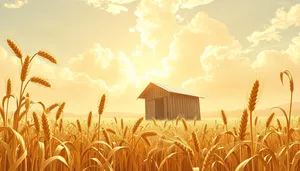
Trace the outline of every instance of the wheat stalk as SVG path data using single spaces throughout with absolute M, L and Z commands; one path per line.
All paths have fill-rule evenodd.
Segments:
M 164 124 L 164 128 L 166 128 L 167 124 L 167 120 L 165 120 Z
M 107 130 L 104 130 L 102 131 L 104 136 L 105 140 L 107 143 L 108 144 L 110 145 L 110 140 L 108 135 L 106 131 Z
M 6 95 L 6 96 L 10 96 L 11 94 L 11 81 L 9 78 L 7 81 Z
M 102 115 L 104 110 L 106 98 L 106 96 L 104 93 L 101 98 L 101 99 L 98 109 L 98 114 L 101 115 Z
M 107 128 L 106 131 L 112 133 L 112 134 L 116 134 L 116 133 L 113 129 Z
M 90 111 L 88 115 L 87 126 L 89 129 L 92 123 L 92 111 Z
M 42 127 L 44 134 L 45 138 L 45 142 L 49 142 L 51 139 L 51 133 L 49 124 L 48 119 L 45 113 L 43 113 L 41 117 L 42 123 Z
M 246 133 L 248 120 L 248 113 L 246 109 L 243 111 L 243 112 L 240 123 L 239 130 L 239 138 L 241 141 L 245 140 Z
M 178 115 L 176 118 L 176 126 L 177 126 L 180 118 Z
M 192 132 L 192 137 L 196 152 L 200 153 L 198 152 L 200 151 L 199 142 L 197 136 L 195 132 Z
M 282 130 L 282 127 L 279 119 L 277 119 L 277 123 L 279 131 L 280 130 Z
M 117 125 L 118 124 L 117 119 L 118 118 L 114 117 L 115 124 Z
M 202 171 L 205 171 L 211 167 L 208 167 L 212 164 L 213 160 L 213 155 L 216 149 L 217 149 L 217 145 L 219 144 L 217 144 L 212 147 L 211 148 L 207 153 L 205 157 L 203 162 Z
M 280 73 L 280 78 L 282 85 L 283 83 L 283 74 L 284 74 L 289 78 L 290 88 L 290 100 L 289 115 L 287 119 L 286 117 L 287 121 L 287 131 L 286 150 L 287 148 L 288 150 L 291 136 L 290 134 L 291 118 L 292 107 L 293 101 L 294 84 L 293 78 L 291 73 L 287 70 L 286 70 Z M 291 161 L 290 163 L 290 152 L 291 151 L 287 150 L 287 171 L 289 171 L 291 170 L 290 165 Z
M 37 84 L 47 87 L 51 88 L 49 87 L 51 87 L 50 83 L 45 80 L 45 79 L 37 77 L 31 77 L 30 81 Z
M 28 55 L 25 59 L 24 64 L 22 66 L 21 74 L 20 79 L 23 83 L 25 81 L 28 74 L 29 66 L 30 62 L 30 58 Z
M 269 128 L 270 125 L 272 121 L 275 114 L 276 113 L 272 113 L 268 118 L 266 122 L 266 129 Z
M 81 134 L 82 131 L 82 128 L 79 120 L 77 119 L 76 121 L 78 130 Z
M 4 111 L 1 105 L 0 106 L 0 113 L 2 118 L 4 122 L 4 127 L 6 125 L 5 122 L 6 118 L 5 117 Z
M 153 122 L 156 127 L 158 127 L 157 123 L 155 118 L 152 118 Z
M 185 145 L 179 141 L 175 140 L 177 141 L 172 142 L 177 146 L 183 151 L 187 153 L 192 155 L 193 156 L 194 154 L 193 150 Z
M 50 105 L 45 111 L 46 114 L 50 113 L 53 109 L 59 106 L 59 104 L 57 103 L 53 103 L 55 104 Z
M 259 82 L 257 79 L 253 85 L 249 99 L 248 105 L 248 109 L 250 112 L 250 130 L 251 146 L 251 154 L 253 157 L 254 153 L 254 142 L 253 138 L 252 117 L 252 113 L 255 109 L 256 105 L 257 97 L 259 89 Z M 252 159 L 252 171 L 254 171 L 254 163 Z
M 51 55 L 48 53 L 43 51 L 39 51 L 37 54 L 42 57 L 55 64 L 57 64 L 57 62 L 55 58 Z
M 128 130 L 128 126 L 126 126 L 124 132 L 123 137 L 127 137 L 126 136 Z
M 98 122 L 98 139 L 100 139 L 100 128 L 101 116 L 103 113 L 105 105 L 106 100 L 106 96 L 107 95 L 103 94 L 100 101 L 98 108 L 98 115 L 99 113 Z
M 257 126 L 258 120 L 258 116 L 255 117 L 254 125 Z
M 22 59 L 22 54 L 19 48 L 18 47 L 12 40 L 8 39 L 7 38 L 7 43 L 14 53 L 19 59 Z
M 121 119 L 121 128 L 123 131 L 124 126 L 123 119 Z
M 33 115 L 35 130 L 36 128 L 36 134 L 39 135 L 40 129 L 40 123 L 36 112 L 33 112 L 32 115 Z
M 188 131 L 188 127 L 186 122 L 184 118 L 181 119 L 181 120 L 184 127 L 184 130 L 187 131 Z
M 56 120 L 56 121 L 60 118 L 62 114 L 65 107 L 65 102 L 61 103 L 63 104 L 60 104 L 58 109 L 56 113 L 56 118 L 55 116 Z
M 148 138 L 146 137 L 142 137 L 144 141 L 145 141 L 148 146 L 151 146 L 151 144 Z
M 141 135 L 141 137 L 146 138 L 152 136 L 156 136 L 157 134 L 158 133 L 151 131 L 147 131 L 149 132 L 143 132 Z
M 63 119 L 61 117 L 59 125 L 59 130 L 61 133 L 63 126 Z
M 132 134 L 134 134 L 137 130 L 144 118 L 145 117 L 141 117 L 141 118 L 137 120 L 132 130 Z

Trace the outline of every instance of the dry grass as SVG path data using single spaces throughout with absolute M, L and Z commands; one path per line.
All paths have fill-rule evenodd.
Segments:
M 74 122 L 64 120 L 63 113 L 65 103 L 50 105 L 47 109 L 41 101 L 35 104 L 42 106 L 43 111 L 33 111 L 31 97 L 26 94 L 26 86 L 33 82 L 41 84 L 45 88 L 49 88 L 50 83 L 37 79 L 26 79 L 30 71 L 29 65 L 37 54 L 56 65 L 56 58 L 41 50 L 32 57 L 27 56 L 23 62 L 21 50 L 10 40 L 6 41 L 19 59 L 22 67 L 20 74 L 21 85 L 19 95 L 14 95 L 11 89 L 12 81 L 8 80 L 4 97 L 0 106 L 0 112 L 3 122 L 0 127 L 0 170 L 84 170 L 117 170 L 170 171 L 183 170 L 187 171 L 194 170 L 210 171 L 214 170 L 223 171 L 240 171 L 261 170 L 296 171 L 300 170 L 300 117 L 293 119 L 291 115 L 293 92 L 295 88 L 291 73 L 285 71 L 280 74 L 281 82 L 285 74 L 289 78 L 291 97 L 289 113 L 280 108 L 276 108 L 284 115 L 285 122 L 281 122 L 273 112 L 263 125 L 258 122 L 256 117 L 253 126 L 252 119 L 256 104 L 259 87 L 259 80 L 254 83 L 249 99 L 248 106 L 241 114 L 241 118 L 238 123 L 231 122 L 222 110 L 220 119 L 224 124 L 206 124 L 201 121 L 187 121 L 183 118 L 178 116 L 176 120 L 162 121 L 144 121 L 143 116 L 133 124 L 125 120 L 116 118 L 111 122 L 105 120 L 101 122 L 100 118 L 105 109 L 106 94 L 102 95 L 98 108 L 99 119 L 97 124 L 93 120 L 91 111 L 87 116 L 87 120 L 83 121 L 79 119 Z M 8 117 L 9 100 L 15 100 L 16 108 L 10 123 Z M 276 128 L 271 121 L 276 118 L 277 123 Z M 47 119 L 53 115 L 53 120 Z M 27 118 L 27 112 L 31 117 Z

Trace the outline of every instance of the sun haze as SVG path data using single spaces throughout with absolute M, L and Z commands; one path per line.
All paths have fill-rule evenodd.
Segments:
M 106 117 L 113 117 L 115 113 L 123 113 L 127 116 L 142 116 L 145 112 L 145 102 L 137 98 L 150 82 L 156 82 L 167 85 L 183 88 L 205 98 L 200 100 L 202 114 L 205 118 L 205 112 L 242 109 L 247 105 L 247 100 L 253 83 L 257 78 L 261 84 L 257 107 L 263 109 L 289 103 L 289 91 L 286 79 L 283 87 L 280 82 L 279 73 L 287 69 L 293 74 L 296 87 L 300 86 L 300 5 L 298 0 L 254 0 L 250 1 L 240 0 L 190 0 L 186 1 L 172 0 L 104 0 L 23 0 L 11 1 L 5 0 L 0 2 L 0 96 L 5 94 L 5 80 L 11 77 L 13 90 L 17 91 L 19 83 L 19 73 L 15 72 L 21 68 L 17 59 L 6 43 L 6 39 L 14 40 L 20 48 L 23 54 L 33 56 L 38 50 L 44 50 L 51 53 L 58 60 L 56 67 L 47 61 L 39 59 L 35 60 L 31 68 L 31 76 L 44 76 L 52 85 L 51 90 L 32 85 L 28 86 L 28 91 L 32 92 L 31 97 L 42 101 L 47 104 L 66 102 L 65 112 L 77 115 L 86 114 L 90 111 L 96 111 L 102 94 L 107 93 Z M 294 102 L 300 102 L 300 88 L 295 88 L 294 97 Z

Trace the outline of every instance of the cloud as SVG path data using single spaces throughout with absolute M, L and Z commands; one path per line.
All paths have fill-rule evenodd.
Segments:
M 130 61 L 123 52 L 118 53 L 110 51 L 110 49 L 101 47 L 99 44 L 95 44 L 95 45 L 76 57 L 69 61 L 69 66 L 56 66 L 40 58 L 36 58 L 31 66 L 31 68 L 29 77 L 36 76 L 44 78 L 51 83 L 51 89 L 32 84 L 29 85 L 27 90 L 31 93 L 32 100 L 38 100 L 42 101 L 47 105 L 58 102 L 67 102 L 66 111 L 69 112 L 84 114 L 91 110 L 95 112 L 97 111 L 97 107 L 102 94 L 107 93 L 108 98 L 106 111 L 116 111 L 117 107 L 128 105 L 127 110 L 133 108 L 136 104 L 136 100 L 138 91 L 136 91 L 137 85 L 135 78 L 135 73 Z M 4 48 L 0 47 L 0 63 L 2 83 L 0 86 L 0 94 L 1 96 L 5 94 L 5 82 L 8 78 L 12 79 L 14 93 L 18 93 L 20 81 L 18 72 L 20 68 L 19 59 L 14 56 L 8 56 L 7 52 Z M 124 102 L 116 105 L 116 101 L 123 101 Z
M 4 6 L 6 8 L 12 8 L 13 9 L 20 8 L 29 2 L 27 1 L 29 0 L 16 0 L 15 3 L 5 3 Z
M 256 31 L 254 32 L 249 36 L 247 38 L 249 42 L 253 43 L 253 47 L 254 46 L 258 45 L 260 41 L 270 41 L 274 40 L 279 42 L 281 38 L 280 33 L 285 30 L 291 27 L 300 27 L 300 4 L 295 4 L 297 5 L 292 6 L 289 11 L 285 11 L 285 9 L 283 8 L 279 8 L 276 12 L 276 16 L 270 21 L 270 25 L 263 31 Z
M 215 0 L 186 0 L 182 6 L 180 7 L 182 8 L 191 9 L 198 6 L 203 5 L 209 4 L 210 3 L 214 1 Z
M 222 109 L 230 110 L 235 109 L 240 109 L 247 106 L 248 95 L 249 95 L 253 82 L 257 79 L 259 79 L 261 84 L 259 92 L 258 104 L 257 107 L 262 108 L 275 106 L 280 104 L 287 103 L 289 99 L 288 87 L 281 85 L 279 78 L 279 73 L 287 69 L 291 71 L 295 80 L 300 80 L 300 65 L 299 60 L 300 46 L 299 40 L 300 36 L 294 38 L 288 49 L 282 51 L 272 50 L 264 50 L 257 55 L 254 61 L 250 60 L 252 58 L 242 55 L 237 50 L 233 50 L 227 46 L 209 46 L 205 48 L 205 52 L 200 57 L 201 64 L 206 71 L 207 71 L 205 75 L 188 79 L 182 84 L 185 88 L 195 92 L 206 98 L 202 102 L 203 110 Z M 296 101 L 300 101 L 300 90 L 295 90 L 294 99 Z
M 205 75 L 205 71 L 201 65 L 200 61 L 200 57 L 204 51 L 207 46 L 212 45 L 225 45 L 236 46 L 236 40 L 230 35 L 226 26 L 222 23 L 210 17 L 206 14 L 200 11 L 192 20 L 189 24 L 185 26 L 176 34 L 175 33 L 174 39 L 170 46 L 169 55 L 162 60 L 164 68 L 166 69 L 170 78 L 176 77 L 176 79 L 172 80 L 173 84 L 181 84 L 185 79 L 193 77 L 197 77 L 200 75 Z
M 96 80 L 105 80 L 106 84 L 110 87 L 118 87 L 118 84 L 125 85 L 131 82 L 135 82 L 135 70 L 133 67 L 131 62 L 124 53 L 120 52 L 119 53 L 113 52 L 108 48 L 104 48 L 99 44 L 95 44 L 92 48 L 88 49 L 83 53 L 76 57 L 69 60 L 69 67 L 73 72 L 82 73 L 86 73 L 91 79 Z
M 136 30 L 140 33 L 141 42 L 153 49 L 157 55 L 161 58 L 167 55 L 169 50 L 170 43 L 172 42 L 174 33 L 179 32 L 179 26 L 177 23 L 176 13 L 179 9 L 180 5 L 180 1 L 155 1 L 141 0 L 140 4 L 137 7 L 135 14 L 137 18 Z
M 96 8 L 99 8 L 108 12 L 114 15 L 120 14 L 121 12 L 125 12 L 129 10 L 123 5 L 129 4 L 137 0 L 82 0 L 84 1 L 89 5 L 90 5 Z

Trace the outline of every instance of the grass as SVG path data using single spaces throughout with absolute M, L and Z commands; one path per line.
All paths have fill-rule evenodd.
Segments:
M 105 109 L 106 94 L 102 95 L 96 115 L 88 111 L 85 118 L 71 118 L 63 117 L 64 109 L 66 103 L 46 105 L 36 99 L 32 100 L 26 89 L 30 84 L 38 84 L 47 89 L 52 85 L 43 78 L 35 77 L 29 77 L 31 61 L 38 56 L 55 64 L 57 63 L 56 59 L 47 52 L 40 51 L 31 57 L 24 57 L 17 45 L 11 40 L 6 41 L 19 60 L 22 67 L 20 74 L 21 84 L 19 94 L 14 94 L 11 90 L 12 82 L 8 78 L 6 92 L 0 106 L 1 119 L 0 128 L 0 170 L 85 170 L 133 170 L 154 171 L 197 170 L 208 171 L 212 170 L 225 171 L 275 170 L 282 171 L 295 171 L 300 170 L 300 116 L 293 118 L 291 113 L 294 87 L 292 75 L 287 71 L 280 72 L 280 78 L 283 84 L 283 76 L 288 77 L 291 92 L 290 107 L 288 112 L 281 108 L 273 108 L 269 117 L 255 117 L 255 106 L 257 102 L 256 98 L 259 93 L 259 80 L 255 81 L 249 97 L 248 108 L 243 111 L 240 118 L 229 118 L 222 109 L 219 118 L 189 121 L 179 117 L 175 120 L 160 121 L 156 120 L 145 121 L 143 117 L 130 119 L 112 118 L 101 118 Z M 15 109 L 12 120 L 8 120 L 9 102 L 17 104 Z M 44 111 L 39 112 L 33 110 L 32 105 L 40 105 Z M 97 118 L 95 122 L 93 118 Z

